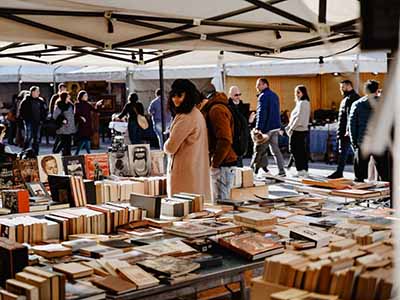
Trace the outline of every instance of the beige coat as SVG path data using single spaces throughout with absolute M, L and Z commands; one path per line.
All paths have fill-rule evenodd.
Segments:
M 206 124 L 204 117 L 197 108 L 193 108 L 189 114 L 178 114 L 174 119 L 171 125 L 170 136 L 164 146 L 164 151 L 169 154 L 167 176 L 167 189 L 169 198 L 174 194 L 181 192 L 195 193 L 204 195 L 207 201 L 211 200 L 210 174 L 208 148 L 208 140 Z

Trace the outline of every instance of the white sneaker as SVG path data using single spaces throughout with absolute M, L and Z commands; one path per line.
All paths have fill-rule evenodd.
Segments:
M 309 177 L 308 171 L 304 170 L 300 170 L 302 171 L 298 171 L 296 175 L 293 176 L 295 177 L 302 178 Z

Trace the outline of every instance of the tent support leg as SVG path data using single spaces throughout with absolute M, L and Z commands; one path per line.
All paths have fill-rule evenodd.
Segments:
M 159 59 L 159 86 L 161 94 L 160 96 L 161 108 L 161 114 L 162 132 L 161 136 L 162 142 L 163 145 L 164 142 L 164 136 L 165 128 L 164 111 L 165 108 L 164 103 L 165 102 L 164 95 L 164 86 L 163 59 L 161 59 L 163 58 Z M 160 149 L 162 146 L 162 145 L 160 145 Z

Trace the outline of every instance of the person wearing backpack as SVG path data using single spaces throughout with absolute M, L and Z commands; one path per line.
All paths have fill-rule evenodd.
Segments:
M 70 94 L 67 92 L 61 92 L 59 98 L 55 104 L 53 115 L 58 128 L 56 132 L 60 141 L 53 153 L 59 153 L 61 150 L 63 156 L 71 156 L 71 147 L 72 137 L 76 131 L 75 121 L 74 106 L 71 100 Z
M 208 100 L 201 110 L 206 120 L 208 132 L 209 150 L 211 165 L 211 174 L 213 201 L 230 199 L 230 193 L 233 186 L 235 174 L 234 168 L 237 164 L 237 160 L 238 156 L 235 152 L 233 145 L 234 141 L 234 129 L 235 121 L 231 110 L 228 105 L 228 98 L 224 93 L 214 92 L 207 96 Z

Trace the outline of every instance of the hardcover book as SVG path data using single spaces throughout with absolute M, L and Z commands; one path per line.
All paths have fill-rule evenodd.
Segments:
M 138 288 L 139 289 L 143 288 L 147 288 L 155 286 L 159 284 L 159 280 L 152 275 L 145 271 L 137 265 L 133 265 L 133 266 L 122 268 L 117 269 L 117 273 L 123 278 L 130 281 L 135 284 Z
M 113 151 L 108 153 L 109 158 L 110 172 L 113 175 L 124 177 L 131 176 L 131 172 L 129 162 L 128 150 L 124 150 L 126 151 Z
M 130 204 L 133 206 L 144 209 L 147 211 L 147 217 L 152 218 L 156 218 L 157 220 L 160 216 L 161 210 L 161 198 L 156 196 L 149 196 L 136 194 L 132 193 L 130 199 Z
M 2 198 L 2 207 L 10 209 L 11 213 L 22 213 L 29 212 L 29 194 L 27 190 L 23 190 L 22 189 L 18 190 L 4 190 L 1 192 Z
M 97 154 L 87 154 L 84 156 L 85 162 L 85 166 L 86 178 L 92 180 L 101 180 L 105 177 L 110 175 L 110 172 L 107 153 L 101 153 Z
M 186 222 L 174 222 L 172 226 L 164 228 L 165 232 L 180 236 L 182 236 L 188 238 L 195 238 L 205 236 L 213 235 L 217 234 L 217 230 L 213 228 L 194 223 Z
M 241 255 L 250 260 L 255 260 L 269 256 L 278 254 L 283 253 L 284 249 L 283 245 L 263 236 L 262 234 L 252 233 L 244 233 L 242 234 L 220 238 L 218 241 L 219 244 Z
M 100 289 L 97 288 L 92 285 L 82 281 L 83 282 L 74 281 L 76 282 L 67 282 L 65 288 L 65 300 L 86 300 L 84 299 L 92 300 L 96 300 L 105 299 L 106 297 L 104 290 Z
M 126 293 L 132 291 L 136 289 L 136 285 L 128 281 L 124 280 L 117 276 L 113 276 L 111 275 L 100 279 L 96 279 L 92 280 L 92 283 L 96 286 L 100 288 L 104 289 L 109 292 L 109 293 L 118 295 Z
M 38 165 L 38 163 L 36 159 L 27 159 L 23 160 L 17 160 L 16 162 L 16 166 L 17 164 L 19 170 L 19 174 L 21 177 L 22 182 L 26 183 L 27 182 L 39 182 L 40 180 Z M 15 171 L 13 173 L 17 175 Z
M 80 176 L 84 178 L 85 178 L 85 165 L 84 156 L 82 155 L 79 155 L 75 156 L 66 156 L 62 158 L 64 168 L 66 176 L 67 175 Z
M 159 257 L 139 262 L 136 264 L 142 267 L 146 270 L 157 273 L 157 274 L 169 277 L 174 278 L 187 274 L 200 268 L 200 264 L 191 262 L 187 260 L 169 256 L 161 256 Z
M 19 243 L 13 242 L 8 239 L 4 238 L 0 238 L 0 284 L 4 285 L 5 281 L 10 278 L 14 278 L 15 274 L 22 271 L 28 264 L 28 248 Z
M 13 186 L 14 186 L 13 164 L 12 162 L 2 163 L 0 166 L 0 189 L 7 189 Z
M 153 176 L 162 176 L 166 174 L 165 161 L 165 154 L 163 151 L 159 150 L 152 150 L 150 154 L 151 156 L 151 170 L 150 175 Z
M 128 145 L 129 159 L 130 169 L 133 176 L 149 176 L 151 169 L 151 162 L 150 145 L 146 144 L 137 144 L 133 145 Z
M 37 156 L 40 181 L 44 183 L 48 182 L 48 176 L 51 175 L 60 175 L 64 173 L 64 171 L 62 161 L 61 154 L 50 154 L 48 155 L 41 155 Z M 33 180 L 29 181 L 32 182 Z
M 93 274 L 93 269 L 89 267 L 83 265 L 79 263 L 72 262 L 70 263 L 64 263 L 58 264 L 53 266 L 53 270 L 63 273 L 70 279 L 76 279 L 89 276 Z

